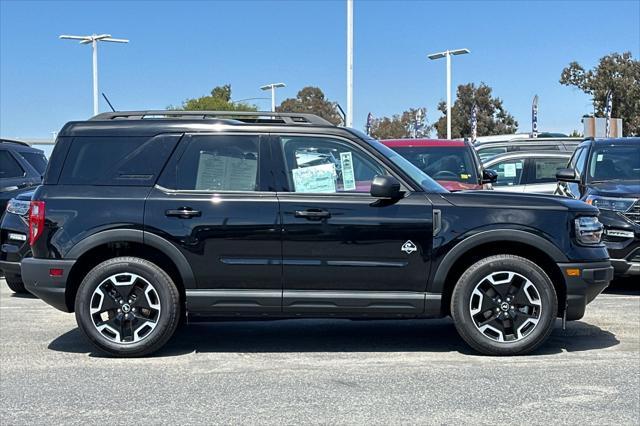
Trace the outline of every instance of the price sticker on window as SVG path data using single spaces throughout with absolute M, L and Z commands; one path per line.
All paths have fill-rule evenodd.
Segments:
M 343 185 L 343 191 L 351 191 L 356 189 L 356 184 L 352 156 L 352 152 L 341 152 L 340 155 L 342 173 Z

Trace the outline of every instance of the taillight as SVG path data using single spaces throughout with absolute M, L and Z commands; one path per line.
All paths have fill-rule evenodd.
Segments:
M 30 205 L 29 216 L 29 244 L 33 245 L 41 235 L 43 231 L 45 220 L 45 201 L 31 201 Z

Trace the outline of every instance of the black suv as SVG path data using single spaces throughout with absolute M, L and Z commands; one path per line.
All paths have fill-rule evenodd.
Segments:
M 585 306 L 607 286 L 613 275 L 594 206 L 561 197 L 473 191 L 450 193 L 397 153 L 358 131 L 334 126 L 319 117 L 304 114 L 152 111 L 106 113 L 84 122 L 70 122 L 60 131 L 44 181 L 31 199 L 29 237 L 34 257 L 22 260 L 22 275 L 28 290 L 60 310 L 75 313 L 80 328 L 99 349 L 120 356 L 140 356 L 157 350 L 169 340 L 182 317 L 302 318 L 307 317 L 374 318 L 419 318 L 451 315 L 462 338 L 481 353 L 506 355 L 526 353 L 540 345 L 549 335 L 558 315 L 573 320 L 583 317 Z
M 32 189 L 16 196 L 9 201 L 6 211 L 2 218 L 0 226 L 0 268 L 4 273 L 5 279 L 8 286 L 14 293 L 25 293 L 27 292 L 22 281 L 20 264 L 23 258 L 31 255 L 31 250 L 27 240 L 28 228 L 28 214 L 30 203 L 34 190 Z
M 615 139 L 591 139 L 584 142 L 578 147 L 569 162 L 569 168 L 559 171 L 557 175 L 558 183 L 556 193 L 562 195 L 582 200 L 600 209 L 600 218 L 605 227 L 603 239 L 608 249 L 615 272 L 618 276 L 640 275 L 640 138 L 617 138 Z
M 0 217 L 4 211 L 9 200 L 15 196 L 31 187 L 39 185 L 45 172 L 47 165 L 47 161 L 42 150 L 36 149 L 23 142 L 5 139 L 0 139 Z

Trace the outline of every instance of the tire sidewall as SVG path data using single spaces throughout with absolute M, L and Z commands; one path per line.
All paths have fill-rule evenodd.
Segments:
M 544 342 L 553 328 L 557 314 L 557 297 L 553 284 L 545 272 L 535 264 L 526 259 L 515 256 L 495 256 L 479 261 L 463 274 L 454 290 L 451 311 L 458 330 L 463 337 L 470 345 L 484 353 L 499 355 L 513 355 L 531 351 Z M 517 342 L 497 342 L 487 337 L 478 330 L 471 316 L 469 305 L 472 294 L 477 284 L 485 277 L 499 271 L 506 271 L 515 272 L 525 277 L 534 284 L 540 296 L 542 313 L 538 323 L 532 332 Z
M 155 264 L 141 259 L 121 259 L 117 258 L 101 263 L 89 272 L 82 282 L 77 293 L 75 303 L 75 314 L 78 325 L 87 337 L 102 350 L 117 356 L 140 356 L 152 352 L 162 346 L 171 336 L 175 330 L 179 313 L 179 304 L 177 296 L 177 290 L 170 277 Z M 106 278 L 119 273 L 130 273 L 137 274 L 151 283 L 157 292 L 161 307 L 160 315 L 156 326 L 147 337 L 138 342 L 129 344 L 120 344 L 110 341 L 97 330 L 93 323 L 90 312 L 90 305 L 93 292 Z

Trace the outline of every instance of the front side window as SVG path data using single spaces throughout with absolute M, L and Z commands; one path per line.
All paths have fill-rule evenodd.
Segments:
M 222 135 L 208 136 L 193 136 L 178 162 L 176 171 L 177 189 L 182 190 L 211 191 L 254 191 L 258 190 L 259 137 L 252 135 Z
M 280 138 L 287 170 L 291 192 L 306 193 L 369 193 L 373 178 L 377 175 L 385 174 L 384 169 L 369 156 L 360 149 L 340 140 L 319 137 L 299 136 L 284 136 Z
M 498 173 L 498 180 L 492 186 L 511 186 L 520 185 L 524 166 L 524 160 L 520 159 L 513 159 L 509 160 L 505 160 L 487 167 L 494 170 Z
M 401 155 L 421 170 L 434 179 L 445 181 L 454 181 L 466 183 L 478 183 L 478 178 L 476 169 L 471 152 L 465 147 L 396 147 L 392 149 Z
M 7 150 L 0 150 L 0 178 L 16 178 L 23 177 L 25 173 L 20 165 Z
M 534 166 L 534 173 L 532 181 L 528 183 L 545 183 L 556 182 L 556 174 L 558 170 L 566 168 L 567 164 L 567 158 L 535 158 L 532 159 Z
M 633 181 L 640 181 L 640 145 L 629 145 L 627 146 L 611 146 L 594 149 L 591 154 L 589 166 L 589 181 L 635 180 Z

